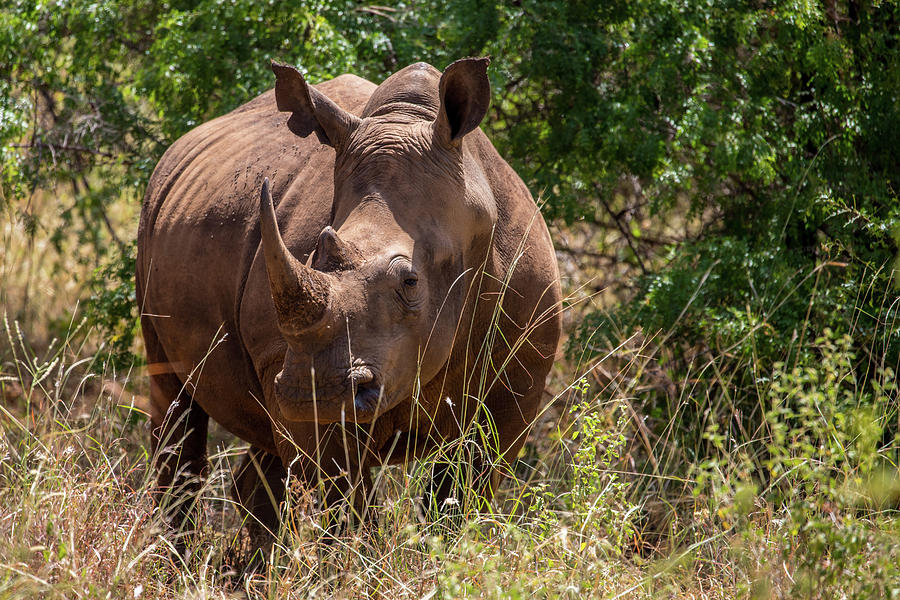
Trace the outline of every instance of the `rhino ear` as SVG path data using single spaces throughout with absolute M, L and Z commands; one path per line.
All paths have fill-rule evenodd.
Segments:
M 436 133 L 447 145 L 456 146 L 461 138 L 479 126 L 487 111 L 490 101 L 490 85 L 487 75 L 487 67 L 491 61 L 487 56 L 482 58 L 466 58 L 458 60 L 447 67 L 441 77 L 439 85 L 440 107 L 434 126 Z
M 339 150 L 343 145 L 349 135 L 359 125 L 359 118 L 344 110 L 315 88 L 308 85 L 302 75 L 296 68 L 273 61 L 271 67 L 276 77 L 275 96 L 278 110 L 293 113 L 288 122 L 289 129 L 297 135 L 304 137 L 315 131 L 321 143 L 329 144 Z

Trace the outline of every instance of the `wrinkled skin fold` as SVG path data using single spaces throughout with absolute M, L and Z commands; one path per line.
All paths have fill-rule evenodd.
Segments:
M 473 456 L 483 474 L 514 460 L 537 411 L 560 336 L 560 295 L 556 260 L 547 229 L 526 186 L 498 154 L 479 127 L 489 105 L 488 60 L 473 58 L 453 62 L 443 73 L 421 62 L 404 68 L 377 86 L 350 74 L 311 87 L 294 67 L 273 63 L 276 87 L 224 116 L 197 127 L 172 145 L 157 165 L 146 192 L 138 235 L 137 288 L 151 381 L 152 417 L 160 491 L 175 487 L 179 478 L 202 474 L 205 463 L 205 422 L 210 417 L 253 447 L 236 478 L 236 496 L 265 526 L 272 528 L 278 512 L 259 499 L 263 480 L 282 481 L 287 466 L 309 482 L 327 474 L 332 496 L 368 482 L 368 467 L 379 463 L 408 461 L 465 436 L 472 423 L 488 424 L 493 435 Z M 438 501 L 456 492 L 441 479 L 432 490 Z M 489 475 L 483 491 L 489 497 L 497 478 Z

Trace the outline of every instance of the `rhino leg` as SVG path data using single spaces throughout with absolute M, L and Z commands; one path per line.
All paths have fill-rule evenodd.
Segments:
M 534 423 L 544 387 L 531 385 L 524 393 L 516 394 L 510 390 L 512 381 L 530 382 L 543 379 L 532 378 L 519 366 L 510 366 L 511 381 L 506 386 L 498 385 L 487 394 L 484 402 L 477 411 L 477 421 L 470 421 L 461 414 L 459 421 L 468 424 L 465 431 L 459 433 L 460 441 L 446 443 L 434 461 L 431 476 L 423 497 L 425 508 L 432 519 L 443 520 L 452 526 L 461 524 L 463 516 L 477 509 L 482 510 L 488 507 L 504 476 L 513 474 L 513 466 L 526 440 L 528 429 Z M 534 371 L 544 375 L 537 367 Z
M 151 327 L 145 323 L 143 329 L 149 364 L 157 370 L 150 378 L 150 383 L 153 463 L 157 478 L 153 495 L 167 522 L 175 531 L 186 534 L 196 529 L 196 512 L 197 496 L 208 468 L 207 447 L 208 415 L 187 393 L 182 383 L 174 373 L 166 372 L 164 366 L 169 364 L 156 339 Z M 182 534 L 175 547 L 183 554 L 186 544 Z
M 351 525 L 363 525 L 372 516 L 367 506 L 368 495 L 373 486 L 368 464 L 361 464 L 357 459 L 355 450 L 345 449 L 344 442 L 348 438 L 339 425 L 318 426 L 318 433 L 315 424 L 295 422 L 289 425 L 287 430 L 272 428 L 283 464 L 290 465 L 290 474 L 298 481 L 297 492 L 311 494 L 324 514 L 326 530 L 337 534 Z
M 434 461 L 429 479 L 423 497 L 423 501 L 428 519 L 455 529 L 461 526 L 465 515 L 487 506 L 491 500 L 490 469 L 486 465 L 485 456 L 480 448 L 470 448 L 465 454 L 446 459 L 440 458 Z
M 487 444 L 489 460 L 486 481 L 486 497 L 492 498 L 503 478 L 514 476 L 514 467 L 520 452 L 526 441 L 529 430 L 536 420 L 544 392 L 544 383 L 553 361 L 539 357 L 533 366 L 526 368 L 523 361 L 508 365 L 507 370 L 508 375 L 507 386 L 496 386 L 487 396 L 485 403 L 486 414 L 489 415 L 489 422 L 484 424 L 485 429 L 492 432 Z M 517 394 L 510 391 L 516 384 L 525 390 Z
M 161 423 L 153 428 L 153 452 L 157 477 L 155 499 L 169 524 L 177 532 L 188 535 L 197 529 L 197 504 L 204 477 L 208 469 L 206 445 L 208 417 L 202 409 L 187 396 L 182 396 L 172 403 Z M 183 554 L 187 545 L 181 534 L 175 547 Z
M 266 556 L 277 534 L 280 521 L 280 508 L 285 496 L 285 481 L 287 474 L 280 457 L 255 447 L 251 447 L 235 471 L 232 494 L 244 518 L 244 523 L 249 535 L 252 555 L 251 564 Z

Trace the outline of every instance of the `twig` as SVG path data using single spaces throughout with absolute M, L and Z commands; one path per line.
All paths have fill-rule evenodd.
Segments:
M 116 233 L 104 207 L 100 204 L 97 209 L 100 214 L 109 233 L 112 239 L 117 246 L 120 252 L 124 252 L 125 246 Z M 85 176 L 81 175 L 81 182 L 86 194 L 90 192 L 90 186 Z M 77 194 L 77 187 L 73 178 L 73 186 L 76 190 Z
M 595 183 L 595 189 L 601 203 L 609 215 L 614 220 L 617 227 L 632 251 L 643 274 L 647 274 L 648 271 L 641 258 L 632 240 L 630 235 L 621 222 L 618 215 L 614 212 L 606 200 L 598 186 Z
M 46 148 L 52 151 L 60 150 L 61 151 L 89 153 L 111 158 L 118 158 L 117 154 L 84 146 L 63 144 L 58 145 L 36 140 L 32 140 L 30 144 L 12 144 L 11 147 L 16 148 Z
M 364 12 L 387 19 L 392 23 L 396 23 L 397 19 L 386 12 L 387 11 L 394 12 L 397 10 L 389 7 L 371 5 L 373 6 L 367 6 L 359 7 L 355 9 L 358 12 Z

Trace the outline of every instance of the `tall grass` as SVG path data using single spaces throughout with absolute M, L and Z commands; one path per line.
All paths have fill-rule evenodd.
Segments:
M 567 515 L 548 505 L 563 476 L 535 482 L 527 489 L 516 483 L 501 490 L 500 506 L 516 506 L 528 499 L 526 509 L 471 514 L 461 531 L 451 532 L 422 521 L 417 503 L 431 466 L 424 463 L 411 468 L 385 467 L 377 474 L 373 524 L 325 541 L 322 515 L 304 493 L 291 494 L 284 524 L 265 571 L 241 579 L 234 574 L 240 559 L 240 522 L 229 497 L 232 464 L 243 448 L 232 443 L 219 445 L 211 457 L 212 469 L 201 494 L 204 516 L 184 562 L 172 552 L 172 540 L 149 499 L 152 476 L 148 469 L 146 416 L 140 410 L 141 397 L 101 384 L 113 375 L 99 356 L 80 356 L 71 336 L 40 356 L 31 351 L 12 323 L 5 331 L 13 356 L 4 362 L 2 385 L 5 401 L 2 411 L 3 432 L 0 444 L 0 597 L 219 597 L 239 589 L 253 597 L 277 598 L 313 595 L 360 597 L 374 594 L 386 597 L 528 596 L 542 589 L 562 596 L 579 589 L 621 590 L 640 581 L 640 572 L 630 566 L 624 579 L 619 554 L 590 531 L 566 528 Z
M 549 387 L 556 392 L 539 416 L 512 477 L 501 487 L 491 511 L 467 501 L 461 528 L 446 528 L 422 513 L 421 498 L 435 461 L 447 460 L 459 447 L 439 448 L 432 457 L 407 465 L 376 469 L 370 524 L 326 536 L 329 519 L 308 490 L 294 489 L 286 503 L 283 524 L 264 568 L 242 575 L 247 546 L 230 492 L 233 470 L 246 447 L 219 431 L 212 435 L 211 471 L 200 494 L 201 524 L 183 559 L 174 552 L 174 539 L 149 499 L 152 482 L 143 377 L 115 371 L 86 331 L 73 322 L 68 334 L 41 352 L 31 348 L 17 323 L 5 320 L 0 393 L 0 598 L 213 598 L 378 597 L 390 598 L 661 597 L 892 597 L 900 580 L 896 509 L 899 496 L 895 440 L 883 438 L 898 415 L 893 371 L 885 367 L 865 384 L 857 377 L 848 338 L 826 335 L 807 341 L 818 361 L 804 366 L 778 365 L 760 381 L 766 400 L 762 430 L 722 432 L 711 419 L 698 434 L 716 451 L 687 463 L 688 452 L 642 426 L 640 395 L 655 390 L 688 400 L 692 382 L 670 382 L 654 368 L 659 350 L 652 338 L 631 335 L 601 361 L 582 366 L 575 378 L 556 372 Z M 675 414 L 665 430 L 685 428 Z
M 1 388 L 4 394 L 0 447 L 0 597 L 101 598 L 229 597 L 237 592 L 253 598 L 335 597 L 499 597 L 694 597 L 699 589 L 707 597 L 732 597 L 741 586 L 751 588 L 773 538 L 754 539 L 740 558 L 722 559 L 737 548 L 738 531 L 701 511 L 693 525 L 705 534 L 651 553 L 641 546 L 643 499 L 635 495 L 634 473 L 629 456 L 634 439 L 634 409 L 617 386 L 601 388 L 589 381 L 596 365 L 575 381 L 555 380 L 554 389 L 564 390 L 539 417 L 514 478 L 501 487 L 492 511 L 468 510 L 460 530 L 436 526 L 421 515 L 421 496 L 432 467 L 428 459 L 409 466 L 383 467 L 376 472 L 372 523 L 334 537 L 324 535 L 328 520 L 305 489 L 288 495 L 284 523 L 264 569 L 242 577 L 239 573 L 244 559 L 239 514 L 229 497 L 233 468 L 245 447 L 221 435 L 211 458 L 211 471 L 201 492 L 202 523 L 183 560 L 173 552 L 174 540 L 151 503 L 147 421 L 141 395 L 121 388 L 142 390 L 141 379 L 113 371 L 101 355 L 83 354 L 85 334 L 78 329 L 41 355 L 31 350 L 14 322 L 4 326 L 10 355 L 4 356 Z M 739 496 L 717 488 L 709 492 L 724 500 Z M 116 378 L 120 386 L 103 385 Z
M 900 594 L 898 442 L 900 412 L 893 365 L 856 361 L 849 338 L 826 331 L 797 338 L 804 352 L 786 348 L 786 357 L 807 356 L 766 367 L 752 355 L 738 366 L 728 354 L 699 356 L 676 381 L 665 368 L 665 336 L 623 331 L 616 344 L 591 362 L 558 362 L 549 384 L 550 393 L 508 478 L 489 509 L 464 498 L 462 526 L 446 527 L 422 510 L 422 496 L 435 464 L 465 452 L 466 444 L 442 446 L 424 460 L 374 470 L 369 524 L 326 536 L 329 520 L 313 494 L 294 485 L 269 560 L 258 571 L 243 573 L 248 547 L 230 491 L 234 469 L 247 447 L 220 430 L 211 430 L 211 468 L 200 494 L 201 524 L 183 559 L 173 552 L 175 541 L 152 502 L 145 376 L 138 370 L 120 372 L 104 354 L 101 337 L 81 324 L 70 284 L 51 277 L 50 250 L 34 259 L 30 276 L 14 266 L 30 247 L 19 226 L 5 231 L 3 305 L 25 321 L 3 316 L 0 357 L 0 598 L 297 598 L 301 597 L 470 598 L 731 598 L 735 597 L 888 598 Z M 747 428 L 732 397 L 735 368 L 751 370 L 761 402 L 754 428 Z M 44 294 L 53 301 L 21 313 L 22 286 L 45 280 Z M 490 386 L 490 376 L 475 372 L 471 387 L 477 395 Z M 692 407 L 702 404 L 710 409 L 695 422 Z M 50 314 L 68 316 L 49 328 L 46 320 Z M 490 437 L 490 431 L 473 430 L 473 436 Z

